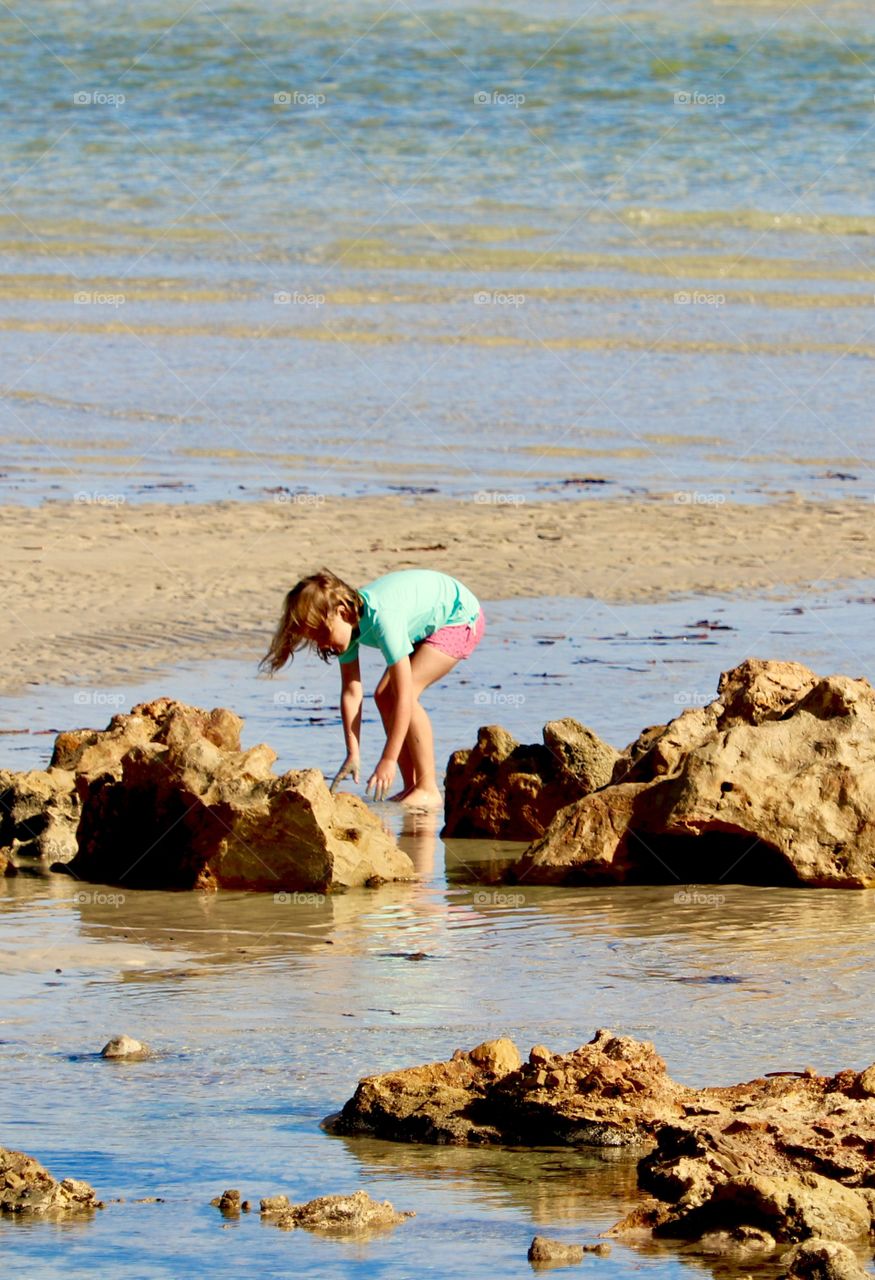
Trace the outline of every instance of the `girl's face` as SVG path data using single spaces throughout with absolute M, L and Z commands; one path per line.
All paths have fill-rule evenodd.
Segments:
M 348 621 L 342 608 L 329 614 L 317 630 L 309 638 L 314 641 L 321 651 L 332 656 L 336 656 L 345 652 L 349 646 L 352 635 L 352 624 Z

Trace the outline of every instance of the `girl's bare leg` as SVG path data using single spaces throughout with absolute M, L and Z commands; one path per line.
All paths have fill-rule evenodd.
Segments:
M 413 767 L 413 785 L 409 786 L 396 798 L 407 807 L 439 808 L 443 802 L 437 783 L 433 731 L 428 714 L 418 701 L 423 690 L 447 674 L 459 660 L 443 653 L 432 645 L 419 645 L 411 656 L 411 671 L 414 683 L 414 701 L 411 713 L 411 722 L 405 742 Z
M 374 696 L 387 736 L 390 730 L 392 717 L 394 709 L 394 698 L 391 687 L 389 673 L 387 668 L 377 685 Z M 416 782 L 413 763 L 406 738 L 398 757 L 399 770 L 404 784 L 403 790 L 389 799 L 398 801 L 406 791 L 413 788 Z
M 417 699 L 412 706 L 410 727 L 405 742 L 409 749 L 413 762 L 415 782 L 413 786 L 405 788 L 398 798 L 403 805 L 414 807 L 439 807 L 443 801 L 437 784 L 433 732 L 428 714 Z

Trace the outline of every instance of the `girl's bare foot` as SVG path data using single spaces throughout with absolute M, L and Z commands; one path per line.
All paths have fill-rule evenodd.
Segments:
M 406 807 L 427 809 L 440 808 L 443 802 L 441 794 L 436 788 L 430 789 L 416 785 L 403 793 L 399 802 Z
M 390 802 L 402 802 L 407 795 L 415 788 L 415 783 L 411 783 L 389 798 Z

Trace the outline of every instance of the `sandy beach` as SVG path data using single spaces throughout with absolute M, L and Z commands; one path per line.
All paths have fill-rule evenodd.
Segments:
M 812 587 L 872 578 L 875 506 L 854 501 L 834 504 L 799 502 L 752 505 L 697 501 L 695 495 L 671 495 L 646 501 L 586 500 L 557 503 L 502 503 L 493 494 L 489 501 L 444 501 L 430 497 L 320 500 L 312 496 L 253 504 L 225 502 L 186 506 L 82 503 L 0 508 L 0 530 L 6 567 L 6 605 L 0 625 L 4 656 L 3 692 L 10 693 L 28 684 L 84 682 L 107 684 L 181 662 L 238 654 L 247 661 L 259 656 L 274 625 L 285 588 L 324 563 L 356 585 L 397 567 L 432 566 L 460 577 L 484 600 L 545 596 L 594 597 L 619 603 L 658 601 L 685 594 L 758 593 L 775 590 L 794 597 Z

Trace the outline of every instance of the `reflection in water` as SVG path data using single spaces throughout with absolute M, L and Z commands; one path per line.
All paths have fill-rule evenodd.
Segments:
M 481 1200 L 497 1205 L 508 1205 L 524 1213 L 535 1225 L 564 1221 L 571 1223 L 600 1222 L 600 1231 L 623 1215 L 641 1196 L 637 1189 L 636 1168 L 641 1152 L 610 1149 L 598 1151 L 541 1150 L 446 1146 L 418 1146 L 363 1137 L 338 1137 L 366 1173 L 389 1176 L 401 1182 L 410 1177 L 451 1185 L 464 1191 L 474 1189 Z
M 404 810 L 401 829 L 396 841 L 411 859 L 417 874 L 424 879 L 431 879 L 435 869 L 435 856 L 438 829 L 442 822 L 442 815 L 439 811 L 429 810 Z

